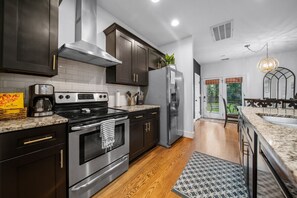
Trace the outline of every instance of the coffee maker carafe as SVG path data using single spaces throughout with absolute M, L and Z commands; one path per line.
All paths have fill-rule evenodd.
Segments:
M 33 117 L 37 117 L 50 116 L 54 114 L 53 110 L 54 98 L 54 88 L 52 85 L 46 84 L 36 84 L 29 87 L 29 116 Z

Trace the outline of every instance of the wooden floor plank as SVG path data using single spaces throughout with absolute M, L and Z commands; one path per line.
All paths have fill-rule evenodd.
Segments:
M 171 191 L 172 188 L 188 161 L 194 151 L 197 151 L 211 155 L 234 162 L 239 163 L 238 137 L 236 124 L 227 124 L 226 128 L 223 127 L 223 123 L 204 120 L 200 120 L 195 123 L 195 135 L 194 139 L 182 138 L 179 140 L 169 149 L 159 146 L 156 147 L 131 164 L 128 171 L 92 197 L 95 198 L 132 198 L 137 197 L 152 198 L 156 197 L 167 198 L 177 198 L 178 196 Z

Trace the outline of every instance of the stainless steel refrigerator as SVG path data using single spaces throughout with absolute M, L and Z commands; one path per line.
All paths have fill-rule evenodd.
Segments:
M 161 106 L 160 111 L 160 139 L 159 144 L 166 147 L 170 147 L 175 141 L 183 135 L 184 103 L 184 83 L 183 74 L 176 70 L 169 67 L 163 67 L 165 68 L 154 70 L 149 72 L 149 84 L 145 100 L 145 104 L 158 104 Z

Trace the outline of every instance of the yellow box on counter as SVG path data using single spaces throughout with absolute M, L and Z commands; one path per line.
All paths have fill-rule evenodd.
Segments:
M 15 109 L 24 108 L 24 94 L 20 92 L 21 93 L 0 93 L 0 109 L 5 109 L 3 110 L 11 109 Z

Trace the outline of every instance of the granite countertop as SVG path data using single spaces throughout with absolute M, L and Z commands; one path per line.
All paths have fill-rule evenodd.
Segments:
M 160 105 L 136 105 L 132 106 L 127 106 L 113 107 L 117 109 L 127 110 L 129 112 L 133 112 L 147 110 L 151 109 L 160 108 Z
M 31 117 L 28 117 L 24 119 L 15 120 L 1 121 L 0 122 L 0 134 L 3 133 L 21 130 L 46 126 L 58 124 L 67 123 L 68 121 L 69 120 L 65 118 L 58 115 L 54 115 L 52 116 L 35 118 Z
M 270 146 L 270 151 L 274 152 L 274 157 L 289 175 L 296 186 L 297 182 L 297 128 L 286 126 L 281 125 L 273 124 L 267 121 L 260 117 L 260 115 L 271 115 L 281 117 L 290 117 L 297 118 L 297 111 L 289 109 L 281 109 L 261 108 L 244 107 L 240 108 L 243 115 L 255 128 L 259 138 L 263 145 Z

